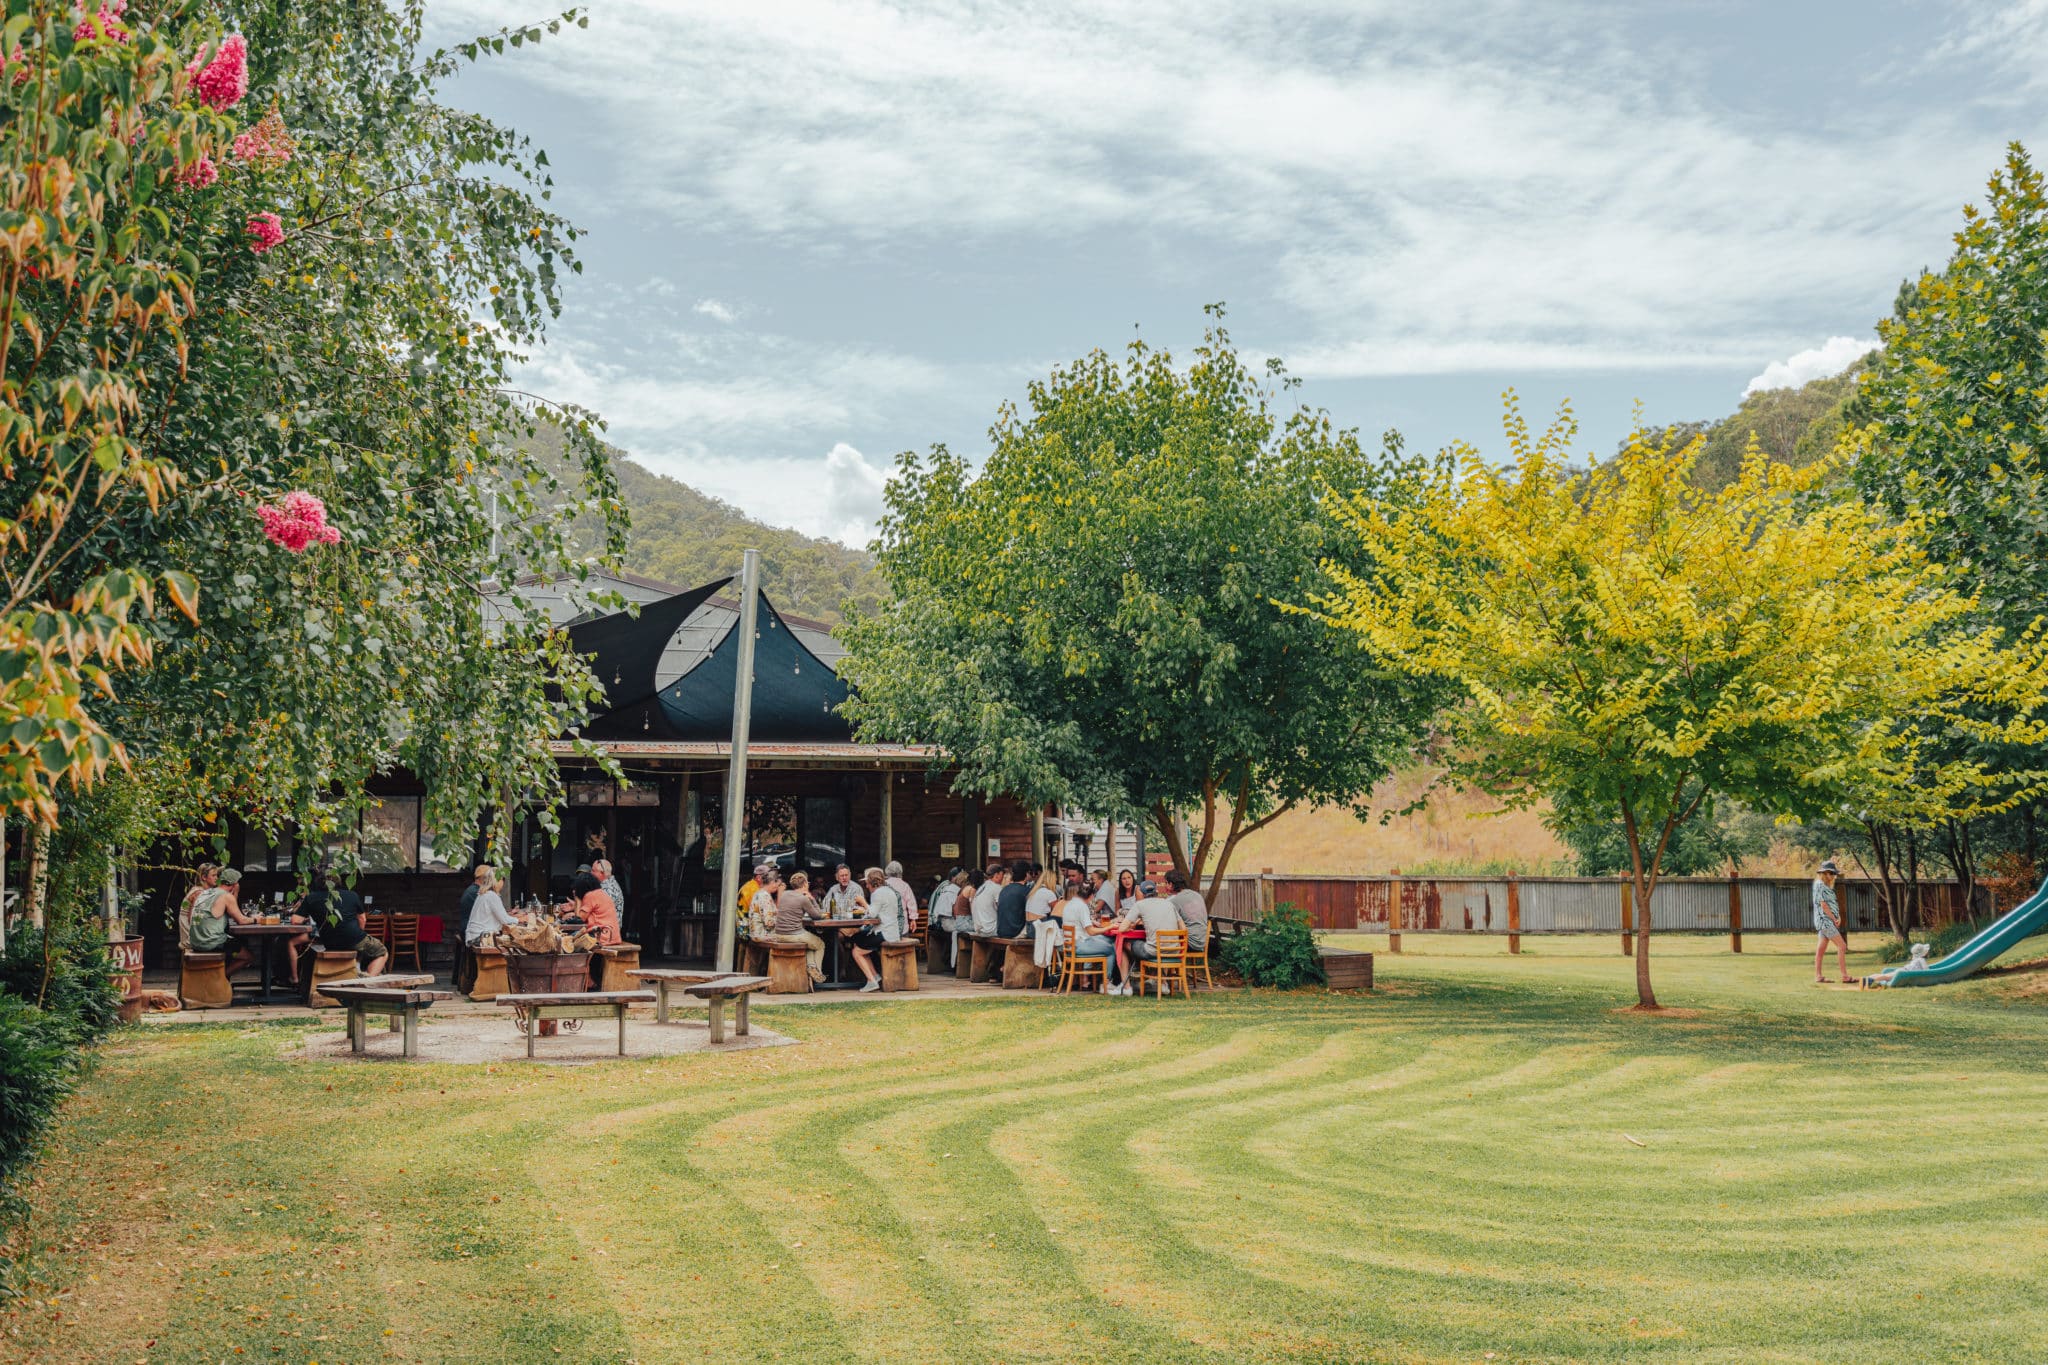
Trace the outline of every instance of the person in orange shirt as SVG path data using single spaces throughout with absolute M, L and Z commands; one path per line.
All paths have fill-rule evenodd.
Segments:
M 577 874 L 571 886 L 572 894 L 588 932 L 597 938 L 601 944 L 609 945 L 621 943 L 621 931 L 616 904 L 595 877 L 586 872 Z

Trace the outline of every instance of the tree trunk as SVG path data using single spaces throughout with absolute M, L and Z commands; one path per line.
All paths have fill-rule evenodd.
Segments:
M 1910 938 L 1894 874 L 1898 850 L 1895 844 L 1898 833 L 1893 827 L 1872 821 L 1864 821 L 1864 826 L 1871 845 L 1878 878 L 1878 898 L 1886 921 L 1902 942 Z M 1848 915 L 1844 910 L 1845 929 Z
M 45 929 L 48 882 L 48 857 L 52 831 L 48 826 L 38 823 L 32 827 L 27 865 L 24 878 L 24 889 L 27 921 L 39 930 Z
M 1660 1010 L 1652 983 L 1650 965 L 1652 917 L 1650 912 L 1656 879 L 1656 866 L 1662 852 L 1662 842 L 1646 867 L 1641 845 L 1639 825 L 1632 808 L 1624 802 L 1623 821 L 1631 859 L 1631 884 L 1636 910 L 1634 963 L 1639 1010 Z

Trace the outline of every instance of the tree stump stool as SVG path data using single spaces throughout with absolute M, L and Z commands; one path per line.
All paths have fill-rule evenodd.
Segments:
M 349 980 L 359 975 L 357 955 L 353 949 L 337 950 L 319 949 L 311 954 L 311 970 L 308 976 L 309 982 L 308 1006 L 314 1008 L 339 1008 L 343 1002 L 323 993 L 320 987 L 326 983 Z
M 807 964 L 807 948 L 801 944 L 770 943 L 767 947 L 769 963 L 767 992 L 773 994 L 810 993 L 813 987 Z
M 640 946 L 631 942 L 601 947 L 597 954 L 601 969 L 596 989 L 601 992 L 613 992 L 640 989 L 638 983 L 629 975 L 640 967 Z
M 918 987 L 918 972 L 917 959 L 921 945 L 911 941 L 886 942 L 882 945 L 880 977 L 883 992 L 916 991 Z
M 925 934 L 925 972 L 935 978 L 950 974 L 952 970 L 948 958 L 952 937 L 951 933 L 934 923 L 928 923 Z
M 225 969 L 226 955 L 215 953 L 188 953 L 182 953 L 178 994 L 182 1007 L 190 1009 L 224 1008 L 233 1005 L 233 993 Z
M 1002 985 L 1004 989 L 1035 989 L 1043 985 L 1044 971 L 1034 961 L 1032 939 L 1008 940 L 1002 967 Z
M 962 940 L 957 949 L 953 967 L 953 975 L 957 981 L 966 981 L 970 980 L 973 957 L 973 945 L 970 937 L 962 934 Z
M 469 999 L 487 1001 L 510 992 L 503 950 L 495 948 L 475 947 L 468 950 L 474 966 L 474 979 L 469 992 Z
M 971 939 L 973 947 L 968 978 L 973 983 L 987 983 L 1003 969 L 1005 940 L 993 936 L 975 935 Z
M 769 965 L 768 944 L 752 939 L 743 939 L 739 945 L 739 958 L 738 965 L 744 974 L 762 976 L 767 975 Z

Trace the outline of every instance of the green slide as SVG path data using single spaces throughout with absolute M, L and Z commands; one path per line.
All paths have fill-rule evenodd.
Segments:
M 1870 986 L 1921 986 L 1945 984 L 1968 977 L 2029 936 L 2048 929 L 2048 881 L 2033 896 L 1944 957 L 1931 963 L 1916 959 L 1914 963 L 1884 970 L 1865 979 Z

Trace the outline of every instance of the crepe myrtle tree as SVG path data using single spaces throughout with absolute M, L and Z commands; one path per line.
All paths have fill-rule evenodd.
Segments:
M 1754 443 L 1732 483 L 1705 493 L 1689 477 L 1702 446 L 1636 435 L 1613 461 L 1587 468 L 1571 459 L 1569 409 L 1541 433 L 1530 430 L 1510 395 L 1505 424 L 1512 459 L 1504 468 L 1463 445 L 1414 505 L 1390 507 L 1369 492 L 1332 509 L 1365 549 L 1368 574 L 1331 564 L 1339 589 L 1319 599 L 1325 619 L 1390 665 L 1458 684 L 1471 700 L 1448 715 L 1445 751 L 1459 780 L 1524 806 L 1546 798 L 1563 811 L 1609 811 L 1622 827 L 1639 926 L 1634 966 L 1639 1007 L 1653 1009 L 1650 905 L 1679 830 L 1712 798 L 1731 798 L 1769 815 L 1818 816 L 1917 769 L 1930 740 L 1952 728 L 1983 728 L 1986 711 L 2003 706 L 2014 719 L 1987 723 L 2011 739 L 2039 727 L 2024 718 L 2043 701 L 2038 641 L 2010 642 L 1971 621 L 1975 603 L 1926 552 L 1918 519 L 1889 520 L 1843 490 L 1835 455 L 1797 471 L 1769 461 Z
M 1151 821 L 1178 867 L 1204 892 L 1216 886 L 1245 837 L 1298 805 L 1343 802 L 1361 811 L 1372 788 L 1416 749 L 1446 688 L 1375 666 L 1360 640 L 1336 636 L 1281 605 L 1302 600 L 1347 532 L 1323 511 L 1331 488 L 1396 491 L 1409 470 L 1395 439 L 1382 462 L 1320 412 L 1280 407 L 1290 382 L 1276 362 L 1260 374 L 1235 351 L 1217 308 L 1186 369 L 1167 352 L 1134 339 L 1119 358 L 1096 350 L 1030 385 L 1023 406 L 1004 405 L 991 431 L 992 452 L 978 473 L 945 447 L 905 456 L 887 488 L 877 552 L 892 598 L 842 628 L 852 699 L 845 708 L 864 740 L 934 743 L 967 789 Z
M 593 417 L 517 390 L 514 368 L 558 310 L 561 273 L 575 270 L 575 228 L 550 210 L 546 158 L 513 132 L 444 103 L 438 88 L 465 63 L 543 38 L 580 16 L 506 30 L 442 52 L 423 49 L 421 5 L 356 0 L 75 8 L 10 0 L 0 92 L 8 197 L 0 238 L 0 282 L 14 311 L 0 375 L 8 400 L 7 543 L 0 547 L 17 645 L 0 653 L 0 805 L 50 820 L 55 783 L 91 781 L 115 763 L 172 789 L 154 808 L 179 832 L 217 835 L 230 809 L 271 830 L 297 824 L 306 856 L 354 829 L 371 775 L 401 762 L 428 780 L 427 824 L 445 833 L 473 829 L 486 808 L 502 855 L 516 807 L 550 810 L 560 793 L 548 741 L 576 725 L 602 692 L 542 612 L 523 609 L 516 584 L 617 560 L 627 523 Z M 540 423 L 561 431 L 570 459 L 542 462 L 527 447 Z M 592 555 L 575 538 L 578 520 L 597 531 Z

